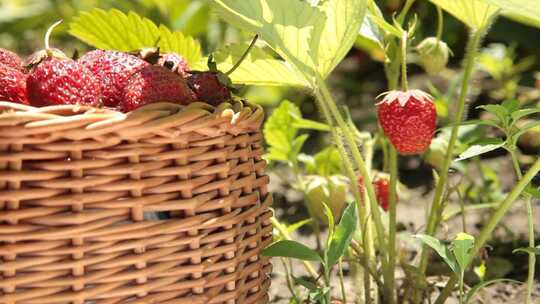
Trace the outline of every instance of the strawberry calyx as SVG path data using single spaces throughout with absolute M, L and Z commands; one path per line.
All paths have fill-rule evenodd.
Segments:
M 432 102 L 433 97 L 427 93 L 421 90 L 415 89 L 404 91 L 394 90 L 382 93 L 376 97 L 378 99 L 382 97 L 384 98 L 379 102 L 375 105 L 379 105 L 385 103 L 390 104 L 397 100 L 402 107 L 405 106 L 408 101 L 413 98 L 421 102 Z
M 43 61 L 48 58 L 69 59 L 69 58 L 65 53 L 60 50 L 56 48 L 51 48 L 49 43 L 52 32 L 63 20 L 59 20 L 49 27 L 45 35 L 45 49 L 35 52 L 27 58 L 24 64 L 27 69 L 31 69 L 35 66 L 39 64 Z

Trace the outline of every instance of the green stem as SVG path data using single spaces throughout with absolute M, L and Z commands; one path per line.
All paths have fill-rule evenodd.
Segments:
M 339 275 L 340 286 L 342 295 L 342 303 L 345 304 L 347 303 L 347 299 L 344 282 L 343 267 L 342 263 L 342 259 L 340 259 L 338 263 Z
M 532 297 L 531 297 L 534 287 L 535 268 L 536 260 L 536 255 L 532 252 L 528 254 L 528 266 L 527 289 L 526 304 L 532 304 Z M 532 202 L 532 196 L 526 194 L 526 202 L 528 226 L 528 239 L 530 248 L 535 248 L 534 223 L 534 216 Z M 513 166 L 517 176 L 518 180 L 522 178 L 522 174 L 519 163 L 515 147 L 510 147 L 510 149 L 507 149 L 510 153 L 512 160 Z
M 331 127 L 331 131 L 337 145 L 345 169 L 351 185 L 351 189 L 352 191 L 358 206 L 358 212 L 361 225 L 368 222 L 368 217 L 369 207 L 364 204 L 361 192 L 357 186 L 357 178 L 347 151 L 343 142 L 343 136 L 339 133 L 337 128 Z M 364 264 L 365 269 L 368 269 L 369 265 L 369 260 L 375 258 L 375 252 L 373 242 L 373 238 L 371 230 L 369 227 L 370 225 L 366 224 L 366 232 L 362 242 L 367 257 Z M 324 115 L 326 120 L 330 126 L 334 125 L 334 120 L 331 115 L 328 105 L 324 101 L 324 96 L 317 90 L 315 91 L 318 103 Z M 367 303 L 371 303 L 370 289 L 371 291 L 369 276 L 368 279 L 364 281 L 364 285 Z M 342 129 L 342 133 L 348 131 Z M 357 149 L 356 143 L 353 147 Z
M 399 24 L 403 24 L 403 20 L 404 21 L 407 14 L 413 4 L 414 4 L 415 0 L 407 0 L 399 15 L 398 16 L 397 20 Z
M 439 180 L 436 187 L 433 201 L 427 223 L 426 234 L 431 236 L 435 234 L 440 218 L 442 204 L 444 191 L 447 182 L 449 169 L 453 156 L 453 152 L 457 141 L 459 126 L 464 116 L 466 99 L 474 68 L 475 60 L 481 40 L 486 29 L 473 31 L 467 45 L 467 51 L 464 66 L 464 72 L 461 89 L 458 101 L 458 108 L 456 113 L 446 154 L 441 171 L 439 173 Z M 426 246 L 423 246 L 420 263 L 420 271 L 425 274 L 430 251 Z
M 397 179 L 398 181 L 397 153 L 394 147 L 390 145 L 390 181 L 389 214 L 389 236 L 388 245 L 389 263 L 388 268 L 395 269 L 396 265 L 396 240 L 397 218 L 396 205 L 397 207 Z M 388 284 L 390 289 L 394 290 L 395 286 L 395 271 L 392 271 Z
M 224 73 L 226 75 L 231 75 L 242 63 L 250 52 L 254 46 L 259 37 L 258 35 L 255 35 L 250 44 L 244 53 L 243 53 L 241 57 L 234 65 L 230 70 Z
M 508 211 L 514 202 L 521 194 L 534 177 L 540 170 L 540 156 L 523 177 L 493 212 L 488 221 L 476 239 L 475 245 L 471 251 L 470 256 L 476 256 L 484 246 L 488 239 L 490 237 L 500 221 Z M 434 304 L 443 304 L 450 295 L 458 279 L 457 275 L 453 275 L 451 279 L 447 283 L 445 287 Z
M 363 158 L 359 150 L 353 134 L 340 112 L 323 79 L 319 77 L 317 79 L 317 92 L 319 99 L 320 97 L 330 111 L 338 126 L 342 131 L 346 142 L 351 152 L 353 158 L 357 165 L 364 182 L 364 187 L 367 191 L 376 231 L 380 250 L 383 254 L 388 252 L 385 240 L 385 231 L 375 193 L 371 180 L 370 173 L 367 169 Z M 394 296 L 394 290 L 389 290 L 387 284 L 390 280 L 391 274 L 394 270 L 388 268 L 387 259 L 383 257 L 381 260 L 385 282 L 384 286 L 385 294 L 388 298 L 388 304 L 392 304 L 395 303 Z
M 290 262 L 290 259 L 280 258 L 281 262 L 282 262 L 285 273 L 287 286 L 292 296 L 297 303 L 299 303 L 300 299 L 296 293 L 291 277 L 292 269 L 290 271 L 286 261 L 289 260 Z
M 436 5 L 438 18 L 437 31 L 436 35 L 437 41 L 437 42 L 441 41 L 442 36 L 443 32 L 443 14 L 442 10 L 440 6 Z
M 463 301 L 464 289 L 463 291 L 464 285 L 464 273 L 462 270 L 460 274 L 459 285 L 459 303 L 461 304 L 465 303 Z
M 408 91 L 407 70 L 407 43 L 408 35 L 407 31 L 404 30 L 402 34 L 401 43 L 401 80 L 402 90 L 404 91 Z

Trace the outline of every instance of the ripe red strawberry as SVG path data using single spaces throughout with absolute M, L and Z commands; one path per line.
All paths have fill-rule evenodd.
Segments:
M 26 91 L 26 83 L 27 75 L 19 70 L 6 65 L 0 63 L 0 101 L 7 101 L 11 102 L 24 104 L 28 104 L 28 101 Z
M 175 72 L 184 77 L 187 77 L 188 75 L 187 71 L 189 70 L 188 64 L 184 58 L 176 53 L 165 53 L 161 54 L 158 60 L 157 64 L 165 67 L 169 69 L 174 72 Z
M 58 21 L 49 28 L 45 36 L 45 49 L 34 53 L 27 61 L 27 66 L 30 68 L 27 80 L 27 91 L 28 99 L 31 105 L 36 106 L 62 105 L 73 104 L 96 106 L 101 106 L 101 86 L 92 73 L 82 65 L 75 61 L 69 58 L 60 50 L 49 47 L 49 39 L 53 29 L 62 21 Z
M 373 184 L 377 201 L 378 203 L 384 211 L 389 211 L 389 183 L 388 179 L 380 177 L 373 181 L 372 185 Z M 363 177 L 358 175 L 357 180 L 358 186 L 361 194 L 363 195 L 364 193 Z M 399 196 L 395 198 L 399 201 Z
M 207 103 L 216 106 L 221 103 L 227 101 L 231 100 L 231 93 L 229 89 L 226 84 L 223 83 L 227 81 L 219 79 L 222 74 L 215 72 L 196 72 L 192 71 L 188 77 L 187 80 L 190 87 L 196 95 L 197 100 L 206 102 Z
M 375 189 L 375 193 L 377 198 L 378 203 L 381 207 L 386 213 L 389 209 L 389 182 L 387 179 L 383 178 L 378 178 L 380 179 L 376 179 L 373 183 Z M 397 196 L 396 199 L 398 199 Z
M 144 67 L 149 66 L 149 63 L 133 55 L 117 51 L 101 50 L 95 50 L 87 53 L 77 60 L 78 62 L 90 70 L 97 78 L 101 84 L 104 106 L 116 107 L 122 99 L 123 90 L 130 76 Z
M 141 106 L 156 102 L 170 102 L 182 104 L 188 104 L 194 100 L 193 92 L 191 91 L 182 77 L 161 66 L 154 66 L 150 65 L 143 68 L 131 76 L 128 80 L 127 84 L 124 89 L 122 100 L 119 104 L 119 108 L 125 112 L 131 111 Z
M 73 104 L 96 106 L 101 106 L 101 87 L 98 81 L 90 71 L 82 65 L 73 60 L 66 57 L 62 58 L 51 56 L 53 57 L 47 57 L 31 69 L 27 81 L 27 91 L 30 104 L 38 106 Z
M 10 51 L 6 49 L 0 48 L 0 64 L 3 64 L 10 67 L 18 70 L 23 71 L 23 66 L 21 58 L 15 53 Z
M 436 127 L 436 110 L 431 98 L 427 93 L 419 90 L 410 90 L 405 92 L 401 91 L 392 91 L 388 92 L 382 101 L 377 104 L 379 122 L 385 134 L 400 154 L 406 155 L 423 153 L 429 146 L 433 137 Z

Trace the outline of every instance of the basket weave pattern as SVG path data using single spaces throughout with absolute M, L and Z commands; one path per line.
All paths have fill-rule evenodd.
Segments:
M 268 275 L 271 269 L 268 258 L 260 256 L 260 250 L 271 242 L 270 210 L 271 197 L 267 192 L 268 177 L 264 174 L 265 162 L 261 158 L 262 151 L 260 127 L 264 116 L 261 108 L 240 102 L 226 103 L 216 108 L 200 103 L 183 106 L 166 103 L 151 104 L 129 114 L 75 106 L 59 106 L 39 108 L 0 102 L 0 303 L 13 304 L 18 303 L 178 303 L 267 303 Z

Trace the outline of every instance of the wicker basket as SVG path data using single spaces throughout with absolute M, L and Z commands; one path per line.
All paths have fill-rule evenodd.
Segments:
M 0 303 L 232 303 L 266 303 L 271 266 L 268 259 L 260 256 L 260 250 L 271 242 L 270 210 L 271 197 L 267 192 L 268 177 L 264 175 L 265 163 L 261 158 L 262 151 L 260 127 L 264 116 L 261 108 L 238 101 L 214 107 L 200 103 L 183 106 L 167 103 L 150 104 L 129 114 L 78 106 L 59 106 L 40 108 L 0 102 Z

